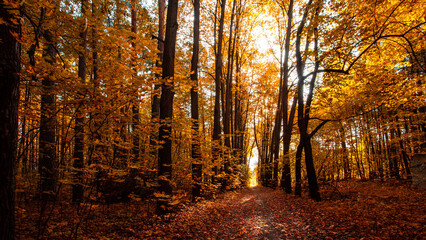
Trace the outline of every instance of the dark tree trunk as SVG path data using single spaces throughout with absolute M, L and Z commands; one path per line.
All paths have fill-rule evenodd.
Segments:
M 56 189 L 56 130 L 56 104 L 55 83 L 51 72 L 47 76 L 42 79 L 42 90 L 40 110 L 40 124 L 39 147 L 39 162 L 40 184 L 40 188 L 41 198 L 44 200 L 52 200 Z M 55 62 L 56 54 L 55 45 L 51 31 L 46 31 L 44 35 L 47 42 L 47 46 L 43 51 L 43 57 L 52 67 Z
M 134 86 L 135 91 L 134 96 L 135 100 L 133 101 L 132 108 L 132 122 L 133 144 L 133 162 L 138 162 L 139 160 L 140 152 L 139 148 L 140 142 L 139 127 L 140 129 L 139 105 L 138 88 L 140 86 Z M 136 58 L 137 53 L 135 40 L 137 33 L 137 21 L 136 4 L 136 0 L 131 0 L 131 31 L 134 35 L 131 39 L 132 49 L 133 47 L 132 68 L 134 81 L 131 83 L 134 84 L 139 81 L 136 81 L 137 77 Z
M 316 175 L 313 159 L 312 150 L 310 139 L 306 139 L 305 146 L 305 161 L 306 167 L 309 186 L 309 193 L 311 198 L 316 201 L 320 201 L 321 199 L 319 192 L 319 188 Z
M 292 183 L 290 168 L 290 146 L 293 128 L 293 124 L 297 102 L 298 98 L 294 96 L 292 106 L 290 111 L 290 115 L 288 114 L 289 94 L 288 84 L 289 72 L 289 65 L 288 67 L 291 38 L 292 27 L 293 13 L 293 7 L 295 1 L 291 0 L 288 9 L 287 14 L 288 18 L 287 23 L 285 43 L 284 49 L 285 53 L 283 65 L 283 85 L 282 89 L 283 93 L 282 99 L 283 127 L 283 168 L 282 177 L 284 181 L 281 183 L 284 188 L 286 193 L 291 193 L 292 191 L 291 187 Z
M 222 81 L 222 69 L 223 65 L 222 54 L 222 44 L 223 38 L 224 20 L 226 0 L 217 0 L 216 8 L 220 1 L 221 9 L 221 14 L 219 22 L 218 38 L 217 43 L 215 40 L 215 92 L 214 115 L 213 124 L 212 145 L 212 149 L 213 161 L 215 176 L 217 175 L 219 170 L 217 165 L 220 154 L 220 150 L 221 142 L 220 135 L 222 131 L 221 126 L 220 117 L 221 119 L 221 97 L 222 93 L 221 89 Z M 216 20 L 215 22 L 215 38 L 216 36 Z
M 227 72 L 226 76 L 225 91 L 225 99 L 221 100 L 225 102 L 225 110 L 223 116 L 223 120 L 225 140 L 224 142 L 226 147 L 229 148 L 226 150 L 230 151 L 232 146 L 231 145 L 231 138 L 232 130 L 231 132 L 232 112 L 232 88 L 233 68 L 234 58 L 233 38 L 233 34 L 235 34 L 233 27 L 235 14 L 236 0 L 234 0 L 233 3 L 229 30 L 228 49 Z M 227 163 L 230 160 L 228 159 Z
M 196 198 L 201 196 L 202 170 L 201 156 L 199 138 L 199 127 L 198 94 L 198 71 L 199 49 L 199 41 L 200 35 L 199 31 L 200 19 L 200 0 L 194 0 L 193 4 L 194 10 L 193 48 L 193 53 L 191 63 L 191 78 L 192 82 L 191 95 L 191 112 L 193 136 L 192 145 L 192 176 L 193 184 L 192 188 L 193 202 Z
M 274 126 L 272 134 L 270 150 L 270 162 L 273 162 L 273 179 L 271 179 L 272 185 L 271 187 L 276 187 L 278 183 L 278 172 L 280 147 L 281 131 L 281 124 L 283 115 L 282 112 L 281 106 L 283 102 L 282 97 L 283 99 L 283 94 L 284 92 L 282 88 L 283 86 L 283 80 L 282 82 L 283 76 L 283 72 L 281 68 L 281 73 L 280 80 L 281 78 L 279 89 L 279 96 L 275 118 Z
M 166 5 L 165 0 L 158 0 L 158 11 L 159 15 L 158 32 L 158 40 L 157 49 L 159 50 L 158 55 L 158 60 L 156 63 L 156 67 L 161 70 L 162 67 L 161 62 L 163 61 L 164 43 L 164 29 L 165 15 Z M 153 124 L 157 123 L 160 115 L 160 102 L 159 93 L 161 85 L 157 83 L 154 86 L 154 93 L 152 99 L 151 114 Z M 150 153 L 154 160 L 157 156 L 157 145 L 158 135 L 154 129 L 150 137 Z M 155 74 L 158 79 L 161 77 L 161 74 Z
M 27 168 L 28 152 L 26 147 L 25 146 L 27 141 L 26 134 L 27 134 L 26 127 L 27 121 L 25 116 L 24 116 L 21 121 L 22 121 L 21 132 L 21 137 L 20 142 L 18 148 L 18 155 L 19 156 L 22 157 L 22 172 L 27 173 Z M 24 105 L 26 106 L 28 102 L 29 98 L 29 89 L 27 86 L 25 89 L 24 98 L 25 96 Z M 19 166 L 20 159 L 18 157 L 17 161 L 17 165 Z
M 161 125 L 159 131 L 159 140 L 163 142 L 162 146 L 159 150 L 159 158 L 158 162 L 159 172 L 159 190 L 169 196 L 172 194 L 172 187 L 170 183 L 172 174 L 172 141 L 171 137 L 172 129 L 173 108 L 174 88 L 174 65 L 176 40 L 178 25 L 177 20 L 178 0 L 168 0 L 168 6 L 165 41 L 164 45 L 163 74 L 163 80 L 161 97 L 160 102 L 160 117 Z M 157 214 L 163 214 L 167 212 L 167 199 L 159 199 L 156 210 Z
M 401 132 L 399 124 L 397 123 L 396 126 L 396 131 L 398 136 L 399 142 L 400 151 L 402 156 L 404 167 L 407 179 L 412 179 L 411 172 L 409 164 L 409 157 L 405 149 L 403 140 L 401 136 Z M 398 123 L 398 118 L 396 116 L 396 123 L 397 121 Z
M 340 130 L 339 128 L 340 134 L 340 142 L 342 149 L 343 171 L 344 169 L 344 178 L 347 179 L 351 178 L 351 171 L 349 161 L 349 153 L 346 144 L 346 136 L 345 131 L 343 127 L 342 123 L 340 123 Z
M 235 14 L 236 0 L 234 0 L 233 3 L 231 15 L 228 44 L 228 53 L 227 72 L 224 87 L 225 88 L 221 90 L 224 94 L 224 98 L 222 100 L 224 104 L 223 119 L 224 141 L 227 153 L 224 160 L 225 162 L 224 167 L 226 174 L 231 174 L 231 169 L 232 161 L 231 163 L 232 143 L 231 145 L 232 126 L 231 126 L 233 114 L 232 113 L 232 107 L 233 103 L 232 92 L 233 64 L 234 58 L 233 38 L 232 35 L 235 34 L 233 30 L 234 20 Z M 224 181 L 225 185 L 229 185 L 229 181 Z M 226 186 L 223 187 L 226 188 Z
M 233 102 L 230 109 L 234 108 L 231 119 L 231 131 L 232 135 L 231 136 L 232 150 L 233 156 L 237 159 L 239 164 L 242 164 L 242 152 L 237 139 L 239 138 L 241 126 L 242 123 L 241 118 L 241 109 L 236 109 L 241 107 L 241 103 L 237 103 L 237 101 L 240 101 L 238 94 L 243 91 L 238 87 L 239 85 L 238 73 L 240 72 L 239 59 L 238 61 L 239 54 L 237 45 L 239 37 L 239 30 L 240 16 L 243 10 L 242 9 L 243 7 L 240 2 L 236 11 L 234 34 L 231 37 L 233 38 L 232 43 L 232 62 L 231 71 L 227 71 L 229 72 L 232 79 L 233 71 L 233 66 L 235 61 L 235 69 L 236 73 L 235 78 L 235 89 L 233 98 Z
M 315 68 L 311 80 L 310 79 L 309 91 L 305 106 L 304 97 L 304 82 L 305 78 L 303 74 L 305 63 L 302 57 L 300 44 L 301 42 L 301 35 L 303 31 L 309 11 L 309 7 L 312 3 L 312 0 L 307 3 L 307 7 L 297 31 L 296 44 L 296 67 L 298 79 L 298 123 L 300 138 L 305 154 L 305 161 L 308 179 L 310 197 L 314 200 L 321 201 L 313 159 L 311 143 L 311 137 L 308 133 L 308 128 L 310 107 L 312 100 L 316 77 L 317 69 L 318 71 L 319 62 L 316 56 Z M 315 51 L 317 54 L 318 45 L 316 35 L 315 40 Z M 307 50 L 309 45 L 309 41 L 307 41 L 305 50 Z
M 303 149 L 303 144 L 304 143 L 300 142 L 297 148 L 296 154 L 295 171 L 295 195 L 300 196 L 301 196 L 301 161 Z
M 18 129 L 18 117 L 20 69 L 20 44 L 12 34 L 20 34 L 20 27 L 12 22 L 20 22 L 10 13 L 10 6 L 2 2 L 0 5 L 0 17 L 8 24 L 0 24 L 0 37 L 1 41 L 0 48 L 0 119 L 0 239 L 9 240 L 13 240 L 15 236 L 15 219 L 14 215 L 15 207 L 15 175 Z
M 98 6 L 96 6 L 95 1 L 92 1 L 92 16 L 95 16 L 95 18 L 92 30 L 92 66 L 92 77 L 91 81 L 93 86 L 91 98 L 91 104 L 101 104 L 101 96 L 99 87 L 100 83 L 98 73 L 98 39 L 97 26 L 98 22 L 97 15 L 97 10 Z M 102 141 L 100 130 L 102 126 L 102 120 L 99 116 L 102 110 L 97 109 L 92 112 L 90 117 L 93 125 L 91 125 L 91 132 L 93 140 L 89 152 L 88 165 L 93 163 L 95 164 L 99 163 L 99 155 L 100 147 L 99 145 Z
M 78 90 L 77 95 L 78 100 L 79 104 L 76 109 L 75 114 L 75 125 L 74 152 L 73 157 L 74 161 L 73 165 L 75 173 L 74 172 L 75 182 L 72 189 L 72 202 L 77 203 L 81 202 L 83 197 L 84 190 L 83 189 L 83 174 L 82 170 L 84 166 L 84 120 L 85 120 L 83 108 L 85 95 L 82 90 Z M 82 85 L 86 84 L 87 61 L 85 56 L 86 52 L 87 44 L 87 26 L 83 26 L 83 30 L 80 34 L 81 42 L 80 44 L 82 52 L 79 53 L 78 70 L 78 75 L 81 81 Z M 82 17 L 86 18 L 86 13 L 88 1 L 86 0 L 81 0 L 81 11 Z
M 239 160 L 239 164 L 243 164 L 243 155 L 242 157 L 243 151 L 243 141 L 242 137 L 243 133 L 242 124 L 242 99 L 242 93 L 240 83 L 239 72 L 240 74 L 239 56 L 239 52 L 237 49 L 236 54 L 236 74 L 235 81 L 236 89 L 239 91 L 236 91 L 234 98 L 234 105 L 235 111 L 234 116 L 235 114 L 234 121 L 234 147 L 236 150 L 236 156 L 237 156 Z
M 219 144 L 217 140 L 220 140 L 221 129 L 220 118 L 221 114 L 220 113 L 220 99 L 221 93 L 222 71 L 223 64 L 222 57 L 222 44 L 223 38 L 224 20 L 226 0 L 221 1 L 221 15 L 219 24 L 218 37 L 216 54 L 215 65 L 215 97 L 214 114 L 213 137 L 213 141 L 217 142 L 214 144 Z

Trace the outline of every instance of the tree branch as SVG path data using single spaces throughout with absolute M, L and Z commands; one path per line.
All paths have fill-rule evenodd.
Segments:
M 324 120 L 309 134 L 309 138 L 312 138 L 324 125 L 328 122 L 330 121 L 328 120 Z

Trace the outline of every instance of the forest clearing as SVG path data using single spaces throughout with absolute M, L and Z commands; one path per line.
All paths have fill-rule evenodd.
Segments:
M 65 0 L 5 0 L 0 2 L 0 240 L 24 239 L 425 239 L 426 135 L 426 0 L 66 0 Z

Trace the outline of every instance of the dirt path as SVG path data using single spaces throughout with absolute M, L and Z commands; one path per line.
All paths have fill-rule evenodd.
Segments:
M 283 221 L 276 219 L 273 213 L 276 209 L 272 207 L 274 201 L 269 201 L 274 190 L 259 187 L 245 189 L 237 193 L 228 193 L 221 199 L 217 199 L 213 201 L 205 201 L 190 208 L 184 214 L 180 214 L 170 222 L 157 225 L 152 229 L 152 238 L 189 239 L 284 239 L 290 237 L 291 232 L 299 232 L 297 230 L 303 229 L 299 220 L 292 223 Z M 287 231 L 291 227 L 294 231 Z
M 425 210 L 422 203 L 424 199 L 424 193 L 400 188 L 375 187 L 371 189 L 357 185 L 361 191 L 355 192 L 347 191 L 347 197 L 340 199 L 315 202 L 305 197 L 297 197 L 279 190 L 274 190 L 262 187 L 247 188 L 237 192 L 229 192 L 223 195 L 219 199 L 202 201 L 173 216 L 168 220 L 160 220 L 144 229 L 137 229 L 133 237 L 140 239 L 425 239 Z M 400 197 L 393 197 L 397 191 Z

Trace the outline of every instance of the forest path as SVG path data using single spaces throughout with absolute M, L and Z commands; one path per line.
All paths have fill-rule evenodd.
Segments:
M 52 212 L 51 219 L 43 239 L 70 239 L 70 234 L 75 232 L 75 227 L 79 226 L 78 239 L 123 239 L 127 240 L 152 239 L 346 239 L 390 239 L 394 240 L 417 239 L 426 239 L 426 209 L 423 204 L 426 197 L 426 189 L 411 188 L 401 184 L 374 182 L 365 182 L 352 180 L 335 183 L 331 186 L 322 184 L 322 202 L 316 202 L 308 198 L 305 192 L 302 197 L 284 193 L 281 189 L 273 189 L 262 187 L 247 188 L 218 195 L 216 199 L 204 199 L 196 203 L 184 206 L 177 212 L 160 217 L 152 214 L 155 201 L 145 202 L 134 200 L 128 202 L 106 205 L 102 204 L 70 205 L 68 200 L 60 202 Z M 18 219 L 17 239 L 34 239 L 38 232 L 38 221 L 37 204 L 30 202 L 19 209 L 22 213 Z
M 396 186 L 381 183 L 348 181 L 340 183 L 338 192 L 335 185 L 328 187 L 324 186 L 322 191 L 324 200 L 320 202 L 315 202 L 306 196 L 300 197 L 285 193 L 280 189 L 272 189 L 259 186 L 222 194 L 216 199 L 200 201 L 167 218 L 158 219 L 153 225 L 145 226 L 142 235 L 137 235 L 137 239 L 343 239 L 426 239 L 426 210 L 424 206 L 424 200 L 426 196 L 426 190 L 412 189 L 402 185 Z
M 244 189 L 238 192 L 232 192 L 224 194 L 221 198 L 209 201 L 203 201 L 195 205 L 190 207 L 167 223 L 163 222 L 152 229 L 153 235 L 157 237 L 163 235 L 163 237 L 173 239 L 286 239 L 290 238 L 293 239 L 303 237 L 300 233 L 306 232 L 306 226 L 301 217 L 293 212 L 295 210 L 290 207 L 275 204 L 282 201 L 282 199 L 277 198 L 275 190 L 257 186 L 255 187 Z M 283 214 L 287 217 L 282 218 Z

